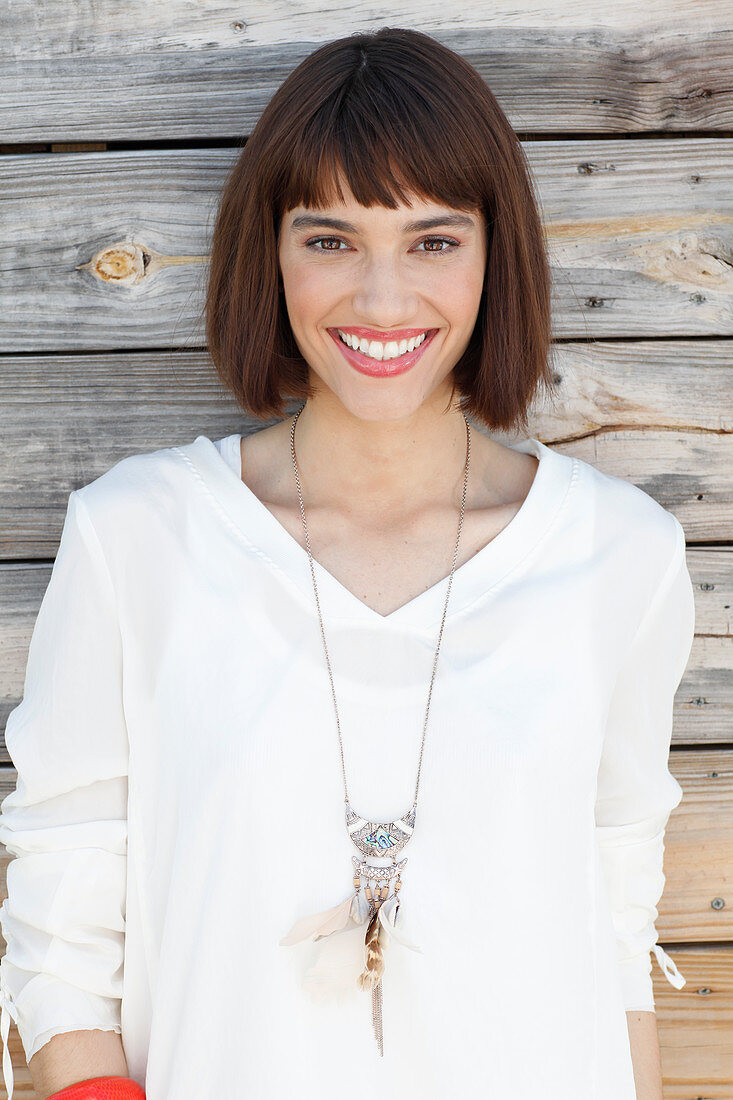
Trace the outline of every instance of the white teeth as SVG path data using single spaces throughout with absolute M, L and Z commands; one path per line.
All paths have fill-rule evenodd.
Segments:
M 388 360 L 393 359 L 412 351 L 421 344 L 427 338 L 427 331 L 423 332 L 420 336 L 398 342 L 390 341 L 384 343 L 374 340 L 370 341 L 366 338 L 360 338 L 337 328 L 340 337 L 348 346 L 376 360 Z

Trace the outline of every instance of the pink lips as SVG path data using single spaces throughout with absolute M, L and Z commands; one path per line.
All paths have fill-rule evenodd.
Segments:
M 429 345 L 438 330 L 413 329 L 397 330 L 389 335 L 389 340 L 402 340 L 418 336 L 427 331 L 428 335 L 418 348 L 392 359 L 379 361 L 349 347 L 341 340 L 336 329 L 327 329 L 329 333 L 336 342 L 347 361 L 361 373 L 374 377 L 392 377 L 404 373 L 414 365 Z M 378 334 L 374 331 L 356 326 L 349 326 L 348 332 L 361 338 L 376 339 L 386 343 L 385 334 Z

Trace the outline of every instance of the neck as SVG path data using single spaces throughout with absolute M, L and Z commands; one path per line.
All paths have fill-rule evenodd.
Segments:
M 312 505 L 328 504 L 338 500 L 360 512 L 367 512 L 379 516 L 408 514 L 425 504 L 450 499 L 458 502 L 462 493 L 467 437 L 464 415 L 455 403 L 446 413 L 444 396 L 441 401 L 426 402 L 407 417 L 389 420 L 366 420 L 353 415 L 340 404 L 310 398 L 298 418 L 295 430 L 295 451 L 302 488 Z M 287 422 L 289 435 L 291 418 Z

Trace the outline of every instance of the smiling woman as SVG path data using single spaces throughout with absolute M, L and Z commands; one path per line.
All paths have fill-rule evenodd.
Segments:
M 264 428 L 132 454 L 71 495 L 58 553 L 31 642 L 23 703 L 8 715 L 5 740 L 19 779 L 1 807 L 0 837 L 13 855 L 1 918 L 8 949 L 0 968 L 1 1034 L 15 1018 L 39 1095 L 92 1100 L 186 1100 L 213 1097 L 391 1100 L 499 1097 L 526 1100 L 659 1100 L 651 952 L 674 986 L 685 982 L 656 940 L 665 822 L 683 793 L 667 767 L 674 695 L 690 651 L 695 610 L 680 522 L 644 492 L 530 436 L 508 447 L 470 425 L 470 413 L 491 430 L 526 430 L 529 403 L 549 382 L 549 267 L 523 148 L 488 87 L 467 61 L 418 31 L 387 28 L 322 45 L 291 74 L 267 106 L 226 182 L 214 234 L 206 319 L 213 362 L 246 414 L 280 417 L 286 397 L 306 398 L 295 414 Z

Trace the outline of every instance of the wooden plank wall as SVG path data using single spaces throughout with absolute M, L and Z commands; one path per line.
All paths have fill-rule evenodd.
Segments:
M 677 695 L 671 768 L 686 793 L 668 826 L 665 866 L 667 884 L 656 926 L 688 982 L 679 992 L 653 967 L 667 1100 L 733 1100 L 733 643 L 731 637 L 733 506 L 733 187 L 733 5 L 727 0 L 701 5 L 672 0 L 622 1 L 606 12 L 584 0 L 555 5 L 464 2 L 445 20 L 445 3 L 342 4 L 251 0 L 235 8 L 217 1 L 82 5 L 78 0 L 59 0 L 42 10 L 27 0 L 5 6 L 0 44 L 0 417 L 0 722 L 20 699 L 29 638 L 58 542 L 68 494 L 128 454 L 263 426 L 245 418 L 221 390 L 207 361 L 199 318 L 215 204 L 226 173 L 267 100 L 287 73 L 322 40 L 381 25 L 419 27 L 465 55 L 484 75 L 522 138 L 538 185 L 553 263 L 556 404 L 536 410 L 531 434 L 639 485 L 677 515 L 685 529 L 698 618 L 691 659 Z M 10 1037 L 19 1096 L 34 1096 L 15 1026 Z M 0 794 L 13 788 L 16 776 L 3 743 L 0 747 Z

